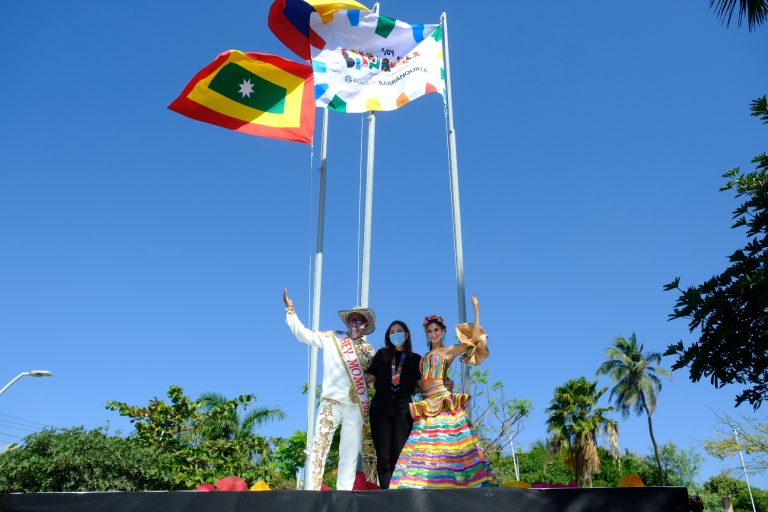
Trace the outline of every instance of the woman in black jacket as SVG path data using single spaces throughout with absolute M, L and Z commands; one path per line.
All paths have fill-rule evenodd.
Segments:
M 371 435 L 376 452 L 379 484 L 382 489 L 387 489 L 396 463 L 402 449 L 410 434 L 413 423 L 409 410 L 413 395 L 421 378 L 419 366 L 421 356 L 412 351 L 410 331 L 404 322 L 397 320 L 392 322 L 385 332 L 385 346 L 376 353 L 367 372 L 374 380 L 375 394 L 370 407 L 370 419 Z

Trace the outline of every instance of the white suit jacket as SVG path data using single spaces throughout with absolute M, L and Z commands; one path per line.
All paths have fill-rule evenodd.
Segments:
M 347 333 L 340 331 L 314 331 L 305 327 L 295 313 L 287 312 L 286 317 L 286 322 L 295 338 L 304 343 L 323 349 L 323 367 L 322 398 L 328 398 L 343 403 L 354 403 L 357 399 L 357 394 L 351 382 L 347 368 L 339 353 L 337 340 L 342 340 L 348 337 Z M 354 344 L 364 370 L 369 367 L 374 354 L 373 346 L 362 340 L 352 340 Z

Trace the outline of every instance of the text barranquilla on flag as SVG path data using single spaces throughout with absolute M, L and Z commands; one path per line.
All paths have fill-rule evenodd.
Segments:
M 324 43 L 322 48 L 312 47 L 312 64 L 315 77 L 315 91 L 316 105 L 330 110 L 353 113 L 394 110 L 423 95 L 434 92 L 442 94 L 445 102 L 445 70 L 442 43 L 442 27 L 437 24 L 412 24 L 372 13 L 355 10 L 339 10 L 332 13 L 331 20 L 313 12 L 310 17 L 310 26 L 321 38 Z

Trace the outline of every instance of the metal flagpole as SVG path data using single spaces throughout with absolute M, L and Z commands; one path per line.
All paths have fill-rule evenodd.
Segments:
M 363 239 L 363 247 L 360 296 L 360 306 L 368 308 L 369 302 L 370 276 L 370 265 L 372 222 L 373 192 L 374 164 L 375 140 L 375 125 L 376 119 L 374 111 L 369 111 L 368 118 L 368 131 L 366 165 L 366 183 Z M 365 470 L 365 462 L 362 442 L 358 448 L 358 470 Z M 375 3 L 373 7 L 373 12 L 379 14 L 379 3 Z
M 361 295 L 360 306 L 368 307 L 369 301 L 371 241 L 372 225 L 373 189 L 374 165 L 375 137 L 375 123 L 376 119 L 374 111 L 370 111 L 368 117 L 368 131 L 367 146 L 366 169 L 366 184 L 363 239 L 362 271 L 361 280 Z M 379 3 L 374 3 L 373 12 L 379 14 Z
M 463 247 L 462 236 L 459 187 L 455 129 L 453 122 L 451 82 L 450 77 L 448 33 L 447 15 L 444 11 L 441 15 L 441 25 L 443 32 L 443 43 L 446 89 L 446 107 L 450 181 L 453 225 L 456 275 L 458 297 L 458 305 L 459 323 L 466 323 L 466 305 L 464 279 Z M 462 392 L 470 393 L 469 368 L 466 363 L 462 363 Z
M 756 512 L 756 508 L 746 468 L 739 439 L 739 437 L 737 429 L 734 429 L 734 432 L 737 445 L 742 466 L 751 502 L 753 512 Z
M 314 270 L 313 297 L 311 325 L 312 330 L 318 331 L 320 322 L 321 287 L 322 279 L 325 201 L 327 162 L 328 110 L 324 108 L 323 112 L 320 173 L 320 181 L 318 207 L 317 232 L 316 248 Z M 308 399 L 307 410 L 307 437 L 306 454 L 304 470 L 304 490 L 311 490 L 311 480 L 309 476 L 310 451 L 314 434 L 318 348 L 311 345 L 310 350 Z
M 374 112 L 370 111 L 368 117 L 368 132 L 366 166 L 366 181 L 363 244 L 361 288 L 361 306 L 367 307 L 369 303 L 370 259 L 371 247 L 372 219 L 373 193 L 374 160 L 375 140 L 375 124 L 376 118 Z

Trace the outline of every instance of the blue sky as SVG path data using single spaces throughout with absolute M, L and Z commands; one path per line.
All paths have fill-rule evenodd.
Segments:
M 143 405 L 177 383 L 191 396 L 213 390 L 229 396 L 256 393 L 259 405 L 278 405 L 289 417 L 264 429 L 268 435 L 286 435 L 305 427 L 306 402 L 300 391 L 307 378 L 307 349 L 292 339 L 283 320 L 281 290 L 287 286 L 305 323 L 309 323 L 309 266 L 314 244 L 319 147 L 239 134 L 188 119 L 165 109 L 192 76 L 223 50 L 261 51 L 293 58 L 265 26 L 269 2 L 66 2 L 3 2 L 0 6 L 0 53 L 5 70 L 0 92 L 0 381 L 6 382 L 22 371 L 41 368 L 55 372 L 53 379 L 21 379 L 0 398 L 0 447 L 28 433 L 24 426 L 102 426 L 128 433 L 131 424 L 103 407 L 108 399 Z M 725 29 L 706 2 L 574 3 L 488 4 L 483 10 L 458 2 L 392 0 L 382 4 L 381 13 L 412 22 L 435 23 L 444 9 L 448 15 L 461 190 L 467 292 L 478 294 L 492 354 L 485 365 L 513 396 L 530 398 L 535 409 L 516 442 L 524 448 L 545 436 L 545 410 L 556 386 L 581 375 L 592 378 L 613 338 L 635 332 L 648 350 L 661 351 L 679 339 L 690 340 L 685 321 L 667 322 L 676 296 L 661 287 L 678 275 L 684 284 L 696 284 L 725 268 L 728 255 L 745 241 L 743 232 L 729 229 L 731 212 L 738 204 L 731 194 L 718 192 L 722 173 L 766 150 L 766 128 L 749 115 L 749 102 L 766 93 L 768 30 Z M 402 318 L 417 332 L 423 316 L 435 312 L 455 323 L 457 312 L 444 118 L 440 95 L 429 95 L 396 111 L 378 115 L 370 302 L 381 325 L 370 341 L 380 347 L 384 325 Z M 361 115 L 331 113 L 322 327 L 339 327 L 336 311 L 356 303 Z M 716 427 L 713 411 L 733 411 L 734 387 L 717 390 L 678 371 L 662 390 L 654 420 L 657 440 L 699 449 Z M 646 419 L 620 420 L 620 447 L 649 454 Z M 738 463 L 705 458 L 702 480 Z M 752 476 L 753 484 L 768 488 L 768 476 Z

